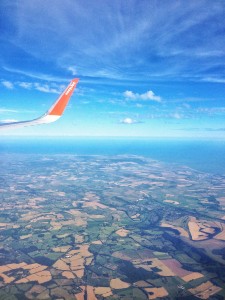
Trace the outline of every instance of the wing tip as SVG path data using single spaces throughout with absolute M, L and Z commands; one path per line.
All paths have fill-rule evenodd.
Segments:
M 79 78 L 73 78 L 70 83 L 64 91 L 59 98 L 53 105 L 47 113 L 47 115 L 52 115 L 61 116 L 63 113 L 68 103 L 79 80 Z

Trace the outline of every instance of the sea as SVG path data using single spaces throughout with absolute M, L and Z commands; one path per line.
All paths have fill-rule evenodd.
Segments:
M 113 137 L 103 138 L 94 138 L 54 137 L 13 137 L 0 137 L 0 156 L 4 157 L 4 153 L 12 155 L 19 154 L 63 154 L 86 155 L 107 155 L 111 156 L 120 155 L 135 155 L 149 158 L 167 163 L 174 164 L 184 165 L 199 171 L 214 174 L 225 175 L 225 140 L 183 139 L 168 139 L 132 138 Z

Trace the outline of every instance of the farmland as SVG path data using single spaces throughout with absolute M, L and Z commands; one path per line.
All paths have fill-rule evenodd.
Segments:
M 5 155 L 1 168 L 0 183 L 0 299 L 75 299 L 79 300 L 92 299 L 179 299 L 224 299 L 225 295 L 225 203 L 224 199 L 225 187 L 225 178 L 195 171 L 187 167 L 163 163 L 137 156 L 85 156 L 63 155 Z

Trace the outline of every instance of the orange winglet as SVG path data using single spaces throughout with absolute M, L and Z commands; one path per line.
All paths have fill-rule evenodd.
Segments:
M 52 115 L 61 116 L 63 113 L 67 104 L 68 103 L 71 96 L 79 80 L 80 79 L 76 78 L 72 80 L 66 89 L 61 95 L 54 105 L 52 106 L 48 112 L 48 115 Z

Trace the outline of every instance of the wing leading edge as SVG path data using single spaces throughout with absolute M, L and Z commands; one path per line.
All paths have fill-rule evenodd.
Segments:
M 7 123 L 0 123 L 0 130 L 3 129 L 8 129 L 29 126 L 41 124 L 44 124 L 53 122 L 59 119 L 62 115 L 68 103 L 79 80 L 79 79 L 75 78 L 77 79 L 73 79 L 64 91 L 56 101 L 46 113 L 42 116 L 34 120 L 22 121 Z

